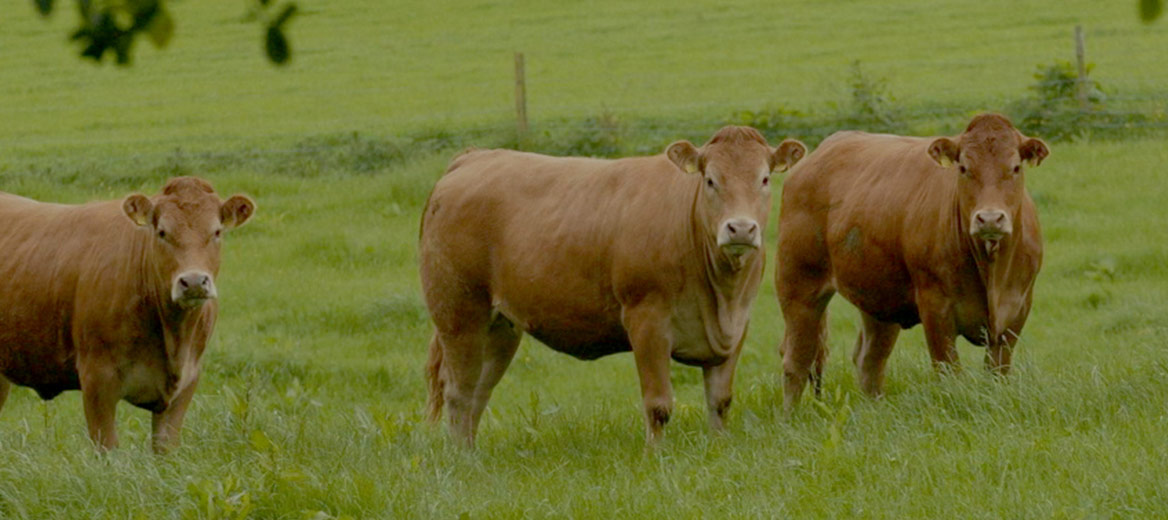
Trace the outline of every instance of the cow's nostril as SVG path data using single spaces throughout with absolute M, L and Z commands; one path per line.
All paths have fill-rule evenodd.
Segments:
M 189 284 L 185 278 L 180 278 L 179 282 L 181 287 L 185 289 L 189 288 Z
M 993 211 L 991 212 L 978 212 L 975 216 L 975 223 L 979 225 L 991 224 L 1000 225 L 1004 224 L 1006 221 L 1006 213 L 999 211 Z

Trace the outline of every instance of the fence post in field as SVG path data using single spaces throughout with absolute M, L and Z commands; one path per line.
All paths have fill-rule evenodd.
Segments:
M 515 52 L 515 98 L 517 121 L 517 146 L 522 149 L 528 129 L 526 101 L 525 72 L 524 54 L 520 52 Z
M 1075 25 L 1075 37 L 1077 69 L 1077 98 L 1082 112 L 1089 112 L 1088 93 L 1089 86 L 1088 83 L 1085 59 L 1085 48 L 1083 32 L 1081 25 Z

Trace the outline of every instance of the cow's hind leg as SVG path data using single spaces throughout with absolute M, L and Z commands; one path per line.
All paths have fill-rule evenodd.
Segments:
M 476 391 L 483 371 L 484 354 L 488 343 L 491 314 L 488 294 L 452 293 L 449 298 L 442 300 L 441 312 L 432 312 L 437 333 L 431 345 L 440 347 L 439 357 L 437 375 L 441 383 L 442 397 L 447 409 L 451 433 L 468 446 L 473 446 L 475 427 L 474 415 Z
M 445 383 L 442 377 L 442 358 L 443 348 L 436 332 L 432 337 L 429 347 L 425 375 L 427 382 L 428 395 L 427 406 L 427 420 L 432 423 L 438 422 L 441 418 L 441 413 L 445 403 L 444 394 Z
M 877 397 L 881 395 L 884 376 L 885 365 L 899 334 L 900 328 L 898 324 L 881 322 L 867 313 L 861 312 L 863 323 L 863 328 L 859 335 L 853 354 L 853 360 L 857 369 L 857 380 L 860 387 L 869 397 Z
M 0 410 L 2 410 L 10 391 L 11 387 L 11 383 L 0 374 Z
M 474 394 L 474 402 L 472 412 L 472 430 L 477 431 L 478 423 L 490 397 L 493 389 L 498 383 L 507 369 L 516 352 L 523 333 L 509 320 L 500 314 L 491 322 L 483 355 L 481 372 Z
M 475 394 L 482 371 L 484 349 L 486 342 L 485 324 L 480 330 L 468 330 L 457 333 L 440 333 L 439 342 L 443 349 L 442 356 L 441 376 L 443 383 L 443 396 L 446 406 L 450 429 L 453 436 L 463 442 L 469 447 L 473 447 L 475 434 L 473 417 L 475 398 Z
M 781 351 L 783 362 L 784 390 L 784 408 L 790 412 L 799 401 L 803 391 L 809 382 L 814 382 L 817 392 L 822 384 L 822 368 L 826 358 L 826 333 L 827 317 L 826 306 L 831 296 L 829 292 L 826 296 L 814 296 L 808 301 L 804 298 L 795 298 L 783 301 L 782 310 L 786 326 Z M 814 368 L 815 382 L 811 380 Z

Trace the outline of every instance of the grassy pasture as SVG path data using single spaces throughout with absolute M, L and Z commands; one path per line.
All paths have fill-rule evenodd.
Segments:
M 825 399 L 782 418 L 776 347 L 783 329 L 770 282 L 760 290 L 726 435 L 707 434 L 699 369 L 675 366 L 676 413 L 662 447 L 645 452 L 634 364 L 627 354 L 583 364 L 526 339 L 484 418 L 476 453 L 464 453 L 422 422 L 422 366 L 430 328 L 418 287 L 414 251 L 421 204 L 452 152 L 440 139 L 491 145 L 508 141 L 512 50 L 526 50 L 535 131 L 562 132 L 561 125 L 608 109 L 631 121 L 655 120 L 665 138 L 628 136 L 636 149 L 659 150 L 676 137 L 707 138 L 730 110 L 766 105 L 825 106 L 846 99 L 845 68 L 857 58 L 886 80 L 907 110 L 923 111 L 936 104 L 994 109 L 1023 94 L 1035 64 L 1070 56 L 1072 25 L 1085 24 L 1096 78 L 1134 98 L 1164 96 L 1167 25 L 1140 26 L 1133 6 L 1074 1 L 1040 7 L 1007 2 L 722 2 L 682 7 L 670 2 L 590 2 L 587 8 L 539 3 L 401 2 L 391 10 L 371 1 L 311 4 L 291 26 L 296 55 L 289 70 L 273 70 L 263 60 L 254 26 L 235 22 L 243 8 L 236 2 L 176 2 L 179 33 L 165 52 L 141 46 L 133 69 L 91 68 L 63 43 L 73 14 L 62 8 L 47 24 L 36 19 L 31 5 L 11 8 L 0 24 L 0 190 L 61 203 L 118 197 L 136 189 L 153 193 L 170 175 L 190 173 L 211 179 L 222 195 L 246 191 L 260 204 L 256 219 L 227 238 L 220 282 L 222 313 L 179 452 L 160 458 L 148 453 L 149 415 L 125 405 L 120 408 L 121 451 L 97 457 L 87 443 L 78 392 L 44 404 L 28 389 L 15 389 L 0 416 L 0 518 L 130 518 L 665 517 L 1156 517 L 1168 515 L 1168 413 L 1168 326 L 1168 242 L 1162 168 L 1168 153 L 1165 138 L 1057 144 L 1050 160 L 1027 174 L 1044 226 L 1047 256 L 1013 378 L 1001 384 L 980 371 L 980 349 L 960 345 L 967 371 L 944 379 L 933 375 L 919 327 L 903 334 L 889 363 L 887 398 L 876 403 L 860 397 L 848 359 L 859 319 L 844 301 L 834 301 Z M 402 136 L 435 135 L 428 149 Z

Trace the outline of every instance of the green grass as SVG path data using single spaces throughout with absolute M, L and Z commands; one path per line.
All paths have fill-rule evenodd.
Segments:
M 1051 158 L 1028 174 L 1046 236 L 1046 260 L 1012 378 L 1003 384 L 981 371 L 981 350 L 962 342 L 963 374 L 934 376 L 919 327 L 903 334 L 889 363 L 886 399 L 874 402 L 859 394 L 848 358 L 860 319 L 841 298 L 833 302 L 825 398 L 784 419 L 775 350 L 783 331 L 769 271 L 755 308 L 726 435 L 707 433 L 699 369 L 675 365 L 676 412 L 661 447 L 645 451 L 635 368 L 628 354 L 581 363 L 526 339 L 484 416 L 477 452 L 466 453 L 420 419 L 425 396 L 421 372 L 430 329 L 416 273 L 417 219 L 426 194 L 457 147 L 510 142 L 511 51 L 526 50 L 536 143 L 553 149 L 583 119 L 608 110 L 630 123 L 625 150 L 658 151 L 676 137 L 705 138 L 733 111 L 775 103 L 812 108 L 846 102 L 847 67 L 855 58 L 887 82 L 906 111 L 941 105 L 993 109 L 1024 95 L 1035 65 L 1070 56 L 1072 24 L 1085 23 L 1096 78 L 1132 97 L 1164 97 L 1167 24 L 1139 25 L 1134 6 L 1077 1 L 1039 8 L 1009 2 L 749 3 L 591 2 L 588 8 L 458 2 L 377 3 L 353 1 L 311 5 L 290 27 L 296 54 L 288 71 L 265 64 L 254 25 L 236 23 L 243 6 L 235 2 L 175 3 L 179 29 L 169 50 L 138 47 L 133 69 L 83 64 L 62 40 L 73 22 L 68 8 L 42 23 L 27 4 L 0 17 L 0 190 L 68 203 L 157 190 L 169 175 L 192 173 L 211 179 L 221 194 L 247 192 L 260 206 L 254 220 L 227 237 L 220 283 L 222 314 L 185 427 L 183 448 L 165 458 L 149 454 L 149 414 L 123 404 L 119 414 L 120 451 L 98 457 L 87 442 L 78 392 L 44 404 L 29 389 L 16 389 L 0 415 L 0 518 L 141 518 L 656 517 L 1073 518 L 1166 516 L 1168 412 L 1168 232 L 1162 194 L 1168 141 L 1161 137 L 1054 145 Z M 942 116 L 939 127 L 959 127 L 964 116 Z M 774 222 L 767 231 L 773 267 Z

